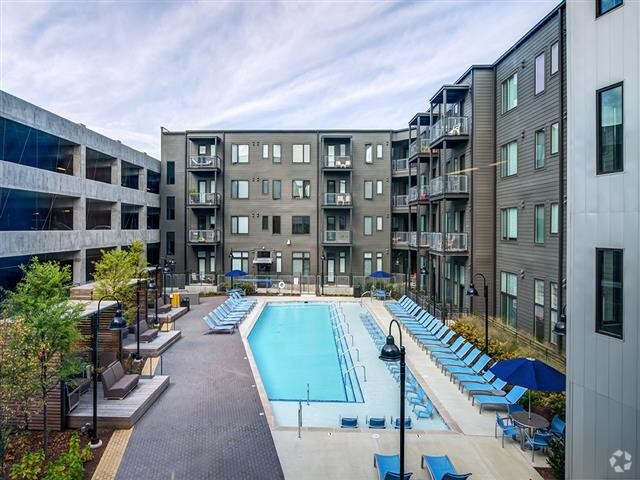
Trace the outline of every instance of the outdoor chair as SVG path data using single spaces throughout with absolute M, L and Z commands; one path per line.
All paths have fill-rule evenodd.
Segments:
M 231 334 L 235 332 L 236 325 L 218 325 L 209 318 L 205 316 L 203 320 L 210 330 L 205 333 L 209 334 L 222 333 L 227 333 Z
M 541 432 L 537 432 L 531 437 L 528 432 L 527 429 L 523 429 L 524 439 L 524 444 L 531 447 L 532 451 L 532 463 L 535 459 L 535 452 L 536 448 L 543 449 L 541 450 L 546 451 L 549 447 L 549 440 L 553 438 L 553 436 L 551 433 Z
M 143 320 L 138 322 L 137 328 L 139 329 L 139 337 L 141 342 L 147 343 L 153 341 L 157 337 L 158 333 L 158 328 L 149 328 L 146 321 Z
M 462 345 L 457 351 L 441 352 L 430 352 L 432 359 L 437 363 L 444 360 L 453 359 L 459 359 L 463 357 L 473 348 L 473 343 L 467 342 Z
M 429 401 L 424 404 L 418 404 L 414 405 L 413 409 L 414 413 L 418 419 L 427 418 L 431 418 L 434 411 L 434 405 Z
M 368 419 L 367 417 L 367 422 L 368 428 L 373 429 L 385 429 L 386 427 L 386 417 L 369 417 Z
M 423 455 L 422 457 L 421 464 L 422 468 L 426 468 L 428 471 L 432 480 L 464 480 L 473 474 L 470 473 L 458 473 L 447 455 L 441 456 L 433 456 Z
M 379 480 L 399 480 L 400 476 L 399 472 L 400 468 L 400 459 L 399 455 L 383 455 L 375 453 L 374 456 L 374 467 L 376 467 L 378 471 Z M 408 480 L 412 477 L 412 472 L 405 472 L 403 480 Z
M 557 414 L 553 418 L 549 427 L 545 432 L 551 433 L 554 437 L 559 438 L 565 437 L 564 436 L 566 424 Z
M 478 373 L 484 369 L 491 359 L 487 354 L 482 354 L 475 362 L 472 366 L 447 366 L 443 367 L 446 372 L 453 378 L 453 374 L 460 374 L 467 373 L 469 374 Z
M 506 386 L 506 382 L 499 378 L 495 378 L 492 382 L 488 383 L 472 382 L 461 382 L 460 387 L 461 391 L 467 390 L 468 399 L 469 398 L 474 395 L 482 394 L 486 394 L 491 391 L 503 391 L 502 389 Z
M 121 363 L 118 361 L 113 363 L 103 370 L 101 377 L 103 388 L 103 394 L 106 399 L 116 399 L 120 400 L 126 397 L 138 384 L 140 376 L 135 374 L 125 374 L 124 369 Z
M 479 413 L 482 414 L 483 407 L 491 405 L 497 407 L 506 406 L 517 403 L 527 390 L 526 388 L 519 386 L 514 386 L 508 394 L 504 397 L 485 395 L 479 395 L 474 397 L 474 401 L 479 404 Z
M 411 417 L 406 417 L 405 420 L 405 429 L 412 429 L 412 421 Z M 399 418 L 392 419 L 392 423 L 395 429 L 400 429 L 400 418 L 398 417 Z
M 500 427 L 502 438 L 502 448 L 504 448 L 504 440 L 505 436 L 512 437 L 516 437 L 519 433 L 518 429 L 512 422 L 510 416 L 505 417 L 501 417 L 497 411 L 496 414 L 496 424 L 494 428 L 494 435 L 497 439 L 498 429 Z
M 340 417 L 340 427 L 343 428 L 358 428 L 358 417 Z

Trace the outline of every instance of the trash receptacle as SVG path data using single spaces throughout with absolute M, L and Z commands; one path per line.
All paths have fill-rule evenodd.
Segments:
M 186 307 L 189 312 L 190 310 L 190 298 L 189 296 L 185 294 L 180 296 L 180 306 L 182 307 Z
M 172 293 L 171 296 L 171 304 L 172 308 L 176 308 L 180 307 L 180 295 L 177 293 Z
M 362 294 L 362 289 L 361 285 L 354 285 L 353 288 L 353 296 L 356 298 L 360 298 Z

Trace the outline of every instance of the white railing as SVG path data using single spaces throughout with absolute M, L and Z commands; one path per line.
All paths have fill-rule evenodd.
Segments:
M 340 244 L 351 244 L 351 230 L 332 230 L 330 231 L 323 231 L 323 243 Z
M 194 192 L 189 194 L 189 205 L 213 205 L 215 206 L 220 204 L 220 193 L 208 193 Z
M 429 144 L 430 140 L 428 135 L 420 137 L 411 143 L 409 149 L 409 153 L 410 157 L 418 153 L 428 154 L 430 151 Z
M 403 232 L 395 231 L 397 232 L 392 232 L 392 236 L 391 238 L 392 242 L 392 246 L 405 246 L 409 244 L 410 238 L 412 232 Z
M 454 136 L 469 135 L 469 118 L 460 116 L 448 116 L 440 119 L 430 130 L 430 142 L 432 143 L 442 137 L 449 136 Z
M 435 178 L 430 181 L 430 192 L 432 196 L 439 195 L 445 193 L 454 193 L 458 194 L 465 193 L 469 193 L 469 180 L 468 175 L 464 174 L 460 175 L 448 175 Z
M 341 168 L 350 169 L 352 165 L 351 156 L 347 156 L 325 155 L 323 163 L 324 168 Z
M 392 206 L 395 207 L 404 207 L 408 205 L 408 195 L 396 195 L 392 197 Z
M 217 156 L 205 156 L 200 155 L 196 156 L 190 156 L 189 168 L 217 169 L 221 168 L 220 167 L 220 158 Z
M 392 172 L 395 173 L 402 172 L 408 170 L 408 159 L 406 158 L 403 158 L 399 159 L 392 159 Z
M 219 243 L 221 237 L 220 230 L 211 230 L 208 229 L 204 230 L 189 230 L 189 243 Z
M 420 232 L 418 235 L 418 232 L 410 232 L 409 245 L 413 247 L 429 247 L 429 238 L 427 232 Z M 418 243 L 418 239 L 421 241 Z
M 428 233 L 428 245 L 433 250 L 441 252 L 462 252 L 467 251 L 467 233 L 448 233 L 444 234 L 444 242 L 442 233 Z
M 429 194 L 429 189 L 427 185 L 422 185 L 420 186 L 414 186 L 409 189 L 408 196 L 408 202 L 412 202 L 420 200 L 424 200 L 424 201 L 428 200 Z
M 350 193 L 324 193 L 324 206 L 350 206 L 352 203 L 352 197 Z

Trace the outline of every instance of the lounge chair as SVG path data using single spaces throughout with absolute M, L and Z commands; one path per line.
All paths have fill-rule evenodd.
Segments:
M 423 455 L 422 457 L 421 464 L 422 468 L 426 468 L 428 471 L 432 480 L 464 480 L 473 474 L 470 473 L 458 473 L 447 455 L 441 456 L 435 456 Z
M 371 417 L 367 418 L 367 424 L 368 428 L 373 429 L 385 429 L 386 427 L 386 417 Z
M 394 428 L 396 429 L 400 429 L 401 424 L 400 423 L 400 419 L 399 417 L 391 420 Z M 411 417 L 406 417 L 405 420 L 405 429 L 412 429 L 412 421 Z
M 454 374 L 458 374 L 469 373 L 467 374 L 478 373 L 484 369 L 491 359 L 487 354 L 483 354 L 470 366 L 447 366 L 443 367 L 446 372 L 451 376 Z
M 552 420 L 549 428 L 543 431 L 546 433 L 551 433 L 554 437 L 558 438 L 562 438 L 564 436 L 566 424 L 558 415 L 555 415 Z
M 216 317 L 219 321 L 226 322 L 240 323 L 246 316 L 244 314 L 236 313 L 228 313 L 221 309 L 216 308 L 209 314 Z
M 473 344 L 469 342 L 465 342 L 457 351 L 443 352 L 430 352 L 432 359 L 437 363 L 442 360 L 443 361 L 449 359 L 458 359 L 462 358 L 473 348 Z
M 535 459 L 535 452 L 536 448 L 540 448 L 544 451 L 549 448 L 549 440 L 553 438 L 553 435 L 550 433 L 542 432 L 538 432 L 533 435 L 533 437 L 530 436 L 526 428 L 523 430 L 524 440 L 524 444 L 530 446 L 532 450 L 532 463 Z
M 435 409 L 433 405 L 430 401 L 425 404 L 418 404 L 414 405 L 413 409 L 414 413 L 418 419 L 427 418 L 431 418 Z
M 358 417 L 340 417 L 340 427 L 343 428 L 358 428 Z
M 464 381 L 469 383 L 473 382 L 478 383 L 489 383 L 496 377 L 489 369 L 481 375 L 479 374 L 466 374 L 468 373 L 456 374 L 451 375 L 453 380 L 459 382 L 460 386 Z
M 497 411 L 496 413 L 496 424 L 494 428 L 494 435 L 497 439 L 498 428 L 500 428 L 502 437 L 502 448 L 504 448 L 504 440 L 505 436 L 510 437 L 516 437 L 519 433 L 518 429 L 514 426 L 509 416 L 505 417 L 501 417 Z
M 490 406 L 494 406 L 499 407 L 517 403 L 527 390 L 526 388 L 519 386 L 514 386 L 508 394 L 503 397 L 487 395 L 480 395 L 474 396 L 474 401 L 479 404 L 479 413 L 482 414 L 483 407 Z
M 429 351 L 430 357 L 437 353 L 452 353 L 458 350 L 463 344 L 466 340 L 463 336 L 458 336 L 455 341 L 451 345 L 441 346 L 431 346 L 425 345 L 425 349 Z
M 506 382 L 496 377 L 491 383 L 483 383 L 467 382 L 463 382 L 461 389 L 462 391 L 467 390 L 468 398 L 477 395 L 496 395 L 487 392 L 496 391 L 503 392 L 503 388 L 506 386 Z M 503 396 L 503 394 L 497 394 Z
M 399 455 L 388 455 L 374 454 L 374 467 L 378 469 L 379 480 L 399 480 L 400 476 L 399 472 L 400 468 L 400 459 Z M 404 480 L 409 480 L 412 475 L 412 472 L 404 472 Z
M 450 367 L 449 368 L 457 366 L 464 367 L 469 367 L 480 354 L 480 350 L 478 348 L 474 348 L 469 352 L 463 358 L 451 359 L 442 359 L 438 361 L 440 365 L 442 371 L 444 372 L 446 367 Z
M 234 333 L 236 326 L 234 325 L 228 325 L 220 326 L 222 325 L 217 325 L 211 320 L 207 317 L 203 317 L 203 321 L 205 322 L 209 329 L 208 334 L 221 333 Z
M 428 347 L 447 347 L 450 341 L 456 333 L 452 330 L 449 330 L 444 337 L 438 340 L 426 339 L 419 339 L 418 342 L 423 349 L 428 349 Z

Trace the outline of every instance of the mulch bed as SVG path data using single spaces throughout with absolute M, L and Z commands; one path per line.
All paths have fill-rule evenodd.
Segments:
M 535 469 L 543 479 L 548 480 L 557 480 L 557 479 L 552 468 L 548 467 L 534 467 Z
M 12 465 L 19 462 L 25 452 L 32 452 L 43 449 L 43 432 L 26 431 L 19 433 L 11 438 L 11 447 L 7 454 L 5 467 L 8 475 Z M 85 464 L 85 479 L 91 479 L 97 467 L 114 430 L 113 428 L 98 428 L 99 435 L 98 436 L 103 442 L 100 448 L 92 450 L 93 458 Z M 77 430 L 67 430 L 63 431 L 55 431 L 49 432 L 49 455 L 53 462 L 62 452 L 67 450 L 70 437 Z M 90 442 L 87 435 L 80 435 L 80 440 L 82 447 Z

